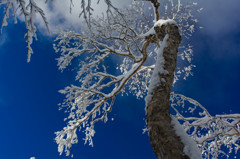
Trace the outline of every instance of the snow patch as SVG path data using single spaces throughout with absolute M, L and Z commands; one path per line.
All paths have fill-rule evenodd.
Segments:
M 143 34 L 138 35 L 139 38 L 143 38 L 148 36 L 156 34 L 153 26 L 149 31 Z
M 176 134 L 179 136 L 181 140 L 184 145 L 184 153 L 190 157 L 190 159 L 201 159 L 201 154 L 198 148 L 196 143 L 188 136 L 183 128 L 176 118 L 172 116 L 172 120 L 171 122 L 174 127 Z
M 165 60 L 163 56 L 163 51 L 166 46 L 167 48 L 167 41 L 170 35 L 166 34 L 162 42 L 160 42 L 160 48 L 158 48 L 154 51 L 157 53 L 157 58 L 154 70 L 151 78 L 149 87 L 147 95 L 145 98 L 146 108 L 148 104 L 148 103 L 152 98 L 152 93 L 154 89 L 155 88 L 162 83 L 161 82 L 165 82 L 165 79 L 159 79 L 159 74 L 168 74 L 168 71 L 164 69 Z
M 145 33 L 143 34 L 139 34 L 138 36 L 139 38 L 143 38 L 148 36 L 156 34 L 155 29 L 154 31 L 154 27 L 166 25 L 170 24 L 174 24 L 177 25 L 177 24 L 173 19 L 169 19 L 165 20 L 163 19 L 161 19 L 154 23 L 154 26 Z
M 176 21 L 172 20 L 174 19 L 170 19 L 164 20 L 165 19 L 162 19 L 158 20 L 156 23 L 155 21 L 154 27 L 160 26 L 164 25 L 173 24 L 177 25 Z

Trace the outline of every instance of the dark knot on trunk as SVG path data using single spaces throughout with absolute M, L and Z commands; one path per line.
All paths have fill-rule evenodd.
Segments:
M 175 46 L 180 44 L 181 42 L 181 38 L 178 28 L 179 27 L 175 24 L 165 24 L 158 26 L 158 25 L 154 27 L 154 29 L 156 33 L 157 38 L 161 41 L 163 41 L 163 39 L 167 33 L 169 36 L 168 41 L 168 45 L 170 42 L 170 45 L 175 45 Z

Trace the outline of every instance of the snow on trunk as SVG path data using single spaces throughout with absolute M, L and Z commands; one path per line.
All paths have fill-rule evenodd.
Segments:
M 188 155 L 191 159 L 201 159 L 201 155 L 202 156 L 197 146 L 196 142 L 192 140 L 190 136 L 188 136 L 182 126 L 175 117 L 172 116 L 171 119 L 172 117 L 172 124 L 174 127 L 174 129 L 177 135 L 180 137 L 181 141 L 184 145 L 184 153 Z
M 181 37 L 178 28 L 176 24 L 173 20 L 159 20 L 154 24 L 155 37 L 150 37 L 161 41 L 160 47 L 157 51 L 157 59 L 152 78 L 150 84 L 150 88 L 148 94 L 145 99 L 146 103 L 147 129 L 148 127 L 150 141 L 154 152 L 158 159 L 196 159 L 201 158 L 199 153 L 190 150 L 189 140 L 184 140 L 187 138 L 183 138 L 184 130 L 179 128 L 179 125 L 172 121 L 169 110 L 169 101 L 170 97 L 171 89 L 173 82 L 174 72 L 176 67 L 178 47 L 181 42 Z
M 160 44 L 160 48 L 157 48 L 155 52 L 157 53 L 157 58 L 155 66 L 153 73 L 151 77 L 150 83 L 147 96 L 145 98 L 145 103 L 147 107 L 148 103 L 152 98 L 152 93 L 154 88 L 155 88 L 162 83 L 166 82 L 164 78 L 160 78 L 159 74 L 168 74 L 168 71 L 164 69 L 165 59 L 164 61 L 163 52 L 164 48 L 167 47 L 167 41 L 169 36 L 170 35 L 166 34 L 163 40 Z

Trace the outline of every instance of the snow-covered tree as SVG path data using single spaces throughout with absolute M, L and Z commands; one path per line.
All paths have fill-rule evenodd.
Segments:
M 63 70 L 75 59 L 80 59 L 79 69 L 76 78 L 79 82 L 79 85 L 71 85 L 60 91 L 67 96 L 61 107 L 67 107 L 69 115 L 66 119 L 69 123 L 63 130 L 56 133 L 56 141 L 59 145 L 58 149 L 61 154 L 64 150 L 68 156 L 69 150 L 73 144 L 78 142 L 77 133 L 78 128 L 86 133 L 85 142 L 93 146 L 92 138 L 95 132 L 94 127 L 95 123 L 101 120 L 107 121 L 107 113 L 111 111 L 116 96 L 121 92 L 133 92 L 138 97 L 143 97 L 147 91 L 146 102 L 146 120 L 151 144 L 155 153 L 158 158 L 200 158 L 200 154 L 194 144 L 186 148 L 172 126 L 172 121 L 169 110 L 170 93 L 173 82 L 179 44 L 181 43 L 181 36 L 179 30 L 183 36 L 189 37 L 194 30 L 194 24 L 197 21 L 192 16 L 190 7 L 195 5 L 188 5 L 181 7 L 180 1 L 170 1 L 164 5 L 164 19 L 160 19 L 161 12 L 159 12 L 160 2 L 152 0 L 148 2 L 135 2 L 128 9 L 110 8 L 103 16 L 86 18 L 89 29 L 81 33 L 77 33 L 72 31 L 62 31 L 57 38 L 54 47 L 56 51 L 61 54 L 58 60 L 59 69 Z M 113 66 L 110 69 L 117 67 L 120 71 L 110 71 L 105 62 L 109 58 L 118 58 L 119 65 Z M 182 50 L 186 55 L 178 54 L 191 61 L 191 50 L 188 48 Z
M 128 7 L 123 9 L 115 7 L 110 0 L 104 0 L 108 7 L 105 13 L 100 16 L 94 17 L 92 14 L 94 11 L 91 5 L 92 0 L 81 0 L 81 5 L 79 11 L 87 26 L 79 32 L 69 31 L 61 31 L 55 41 L 54 48 L 56 52 L 61 56 L 57 59 L 59 69 L 63 71 L 72 64 L 77 67 L 77 71 L 76 80 L 79 84 L 68 86 L 59 92 L 67 96 L 61 106 L 68 113 L 67 122 L 67 126 L 60 131 L 56 132 L 56 141 L 58 145 L 58 150 L 61 155 L 64 151 L 69 156 L 72 144 L 78 143 L 78 134 L 79 130 L 85 133 L 84 141 L 93 147 L 93 137 L 95 133 L 94 124 L 99 121 L 106 122 L 108 114 L 111 110 L 117 95 L 121 93 L 133 93 L 137 98 L 141 98 L 145 97 L 146 107 L 146 122 L 151 144 L 158 159 L 167 158 L 201 158 L 201 153 L 203 158 L 217 158 L 221 155 L 229 156 L 228 152 L 237 154 L 239 147 L 239 131 L 240 115 L 236 114 L 211 116 L 203 106 L 194 100 L 179 94 L 171 93 L 172 86 L 177 80 L 187 78 L 191 73 L 192 67 L 195 67 L 191 62 L 193 52 L 188 41 L 195 29 L 196 20 L 191 12 L 199 11 L 196 6 L 197 3 L 189 2 L 181 2 L 181 0 L 136 0 Z M 0 4 L 7 4 L 3 20 L 2 27 L 7 24 L 6 20 L 8 17 L 9 8 L 13 8 L 14 18 L 18 9 L 15 9 L 16 4 L 20 10 L 20 14 L 24 15 L 27 31 L 27 36 L 29 60 L 32 53 L 31 45 L 32 41 L 32 37 L 36 37 L 34 22 L 34 16 L 35 12 L 40 13 L 46 25 L 48 24 L 43 11 L 36 4 L 33 0 L 29 0 L 29 5 L 25 6 L 26 0 L 2 0 Z M 70 0 L 70 11 L 74 2 Z M 196 142 L 194 142 L 185 134 L 188 134 Z M 108 65 L 110 60 L 115 62 Z

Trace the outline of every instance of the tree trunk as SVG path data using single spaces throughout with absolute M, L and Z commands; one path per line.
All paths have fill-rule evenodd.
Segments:
M 184 146 L 180 139 L 180 137 L 176 135 L 175 131 L 171 123 L 171 119 L 169 109 L 169 101 L 171 89 L 173 82 L 174 72 L 176 67 L 178 47 L 181 42 L 181 37 L 179 33 L 178 27 L 174 24 L 169 24 L 165 25 L 154 27 L 158 39 L 162 40 L 167 33 L 169 36 L 167 43 L 167 47 L 164 48 L 163 52 L 163 56 L 165 60 L 164 69 L 168 71 L 168 74 L 159 74 L 160 80 L 164 78 L 166 82 L 161 82 L 159 86 L 155 87 L 152 92 L 152 97 L 147 106 L 147 125 L 149 130 L 149 134 L 150 140 L 153 150 L 156 155 L 158 159 L 189 159 L 189 157 L 183 152 Z

